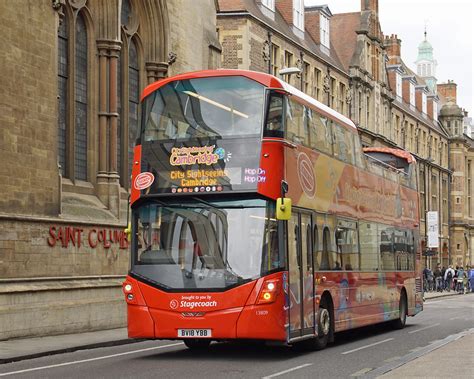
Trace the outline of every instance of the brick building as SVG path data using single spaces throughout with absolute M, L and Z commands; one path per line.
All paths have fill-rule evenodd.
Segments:
M 219 12 L 217 16 L 219 39 L 222 46 L 222 67 L 232 69 L 247 69 L 266 72 L 279 76 L 279 71 L 284 68 L 296 67 L 301 70 L 301 74 L 289 76 L 285 78 L 289 83 L 320 101 L 346 115 L 349 111 L 349 78 L 331 42 L 329 25 L 332 14 L 327 6 L 313 7 L 304 7 L 303 0 L 219 0 Z
M 2 194 L 0 201 L 0 339 L 119 327 L 125 324 L 125 307 L 121 292 L 121 282 L 129 267 L 128 244 L 122 228 L 126 225 L 131 153 L 138 126 L 140 91 L 149 83 L 172 74 L 217 66 L 220 60 L 220 47 L 216 32 L 216 0 L 202 0 L 192 2 L 152 0 L 41 0 L 35 1 L 19 0 L 14 2 L 0 1 L 1 60 L 0 95 L 0 190 Z

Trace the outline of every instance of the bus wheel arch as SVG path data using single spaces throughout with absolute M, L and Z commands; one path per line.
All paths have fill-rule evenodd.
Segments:
M 392 325 L 394 329 L 402 329 L 404 328 L 406 324 L 406 320 L 408 313 L 408 306 L 406 289 L 403 287 L 400 292 L 399 307 L 399 313 L 397 318 L 393 320 L 392 321 Z

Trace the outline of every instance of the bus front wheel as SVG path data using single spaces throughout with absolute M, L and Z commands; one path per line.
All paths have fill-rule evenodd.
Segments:
M 316 321 L 317 323 L 318 336 L 314 338 L 300 342 L 300 346 L 305 349 L 316 350 L 321 350 L 325 348 L 329 341 L 332 331 L 332 316 L 331 309 L 328 302 L 327 298 L 323 298 L 320 303 Z
M 190 349 L 197 350 L 203 349 L 207 349 L 209 346 L 211 342 L 211 340 L 205 339 L 186 339 L 182 342 Z

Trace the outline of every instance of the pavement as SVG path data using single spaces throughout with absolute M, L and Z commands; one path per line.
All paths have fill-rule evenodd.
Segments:
M 424 377 L 437 378 L 445 378 L 452 377 L 454 368 L 460 361 L 462 366 L 470 368 L 474 367 L 474 355 L 472 351 L 474 347 L 474 328 L 467 332 L 449 337 L 432 346 L 428 346 L 426 351 L 419 352 L 401 364 L 394 364 L 390 367 L 382 367 L 374 372 L 367 373 L 366 377 L 399 378 L 420 378 Z M 142 341 L 128 338 L 126 328 L 115 329 L 65 335 L 29 338 L 15 339 L 0 341 L 0 364 L 79 350 L 133 343 Z M 425 294 L 425 301 L 446 296 L 461 296 L 452 291 L 440 293 L 433 292 Z

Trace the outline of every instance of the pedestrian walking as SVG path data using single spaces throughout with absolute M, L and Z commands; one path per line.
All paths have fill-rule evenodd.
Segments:
M 471 267 L 469 271 L 469 277 L 468 275 L 470 291 L 473 292 L 474 292 L 474 268 Z
M 445 283 L 446 283 L 446 287 L 449 293 L 451 291 L 453 279 L 455 275 L 455 272 L 452 265 L 450 265 L 446 270 L 444 277 Z
M 433 274 L 434 275 L 435 285 L 435 290 L 438 292 L 442 292 L 443 288 L 443 278 L 440 264 L 438 264 Z
M 462 266 L 458 268 L 456 275 L 456 290 L 459 294 L 463 294 L 464 292 L 464 283 L 465 273 L 463 268 Z

